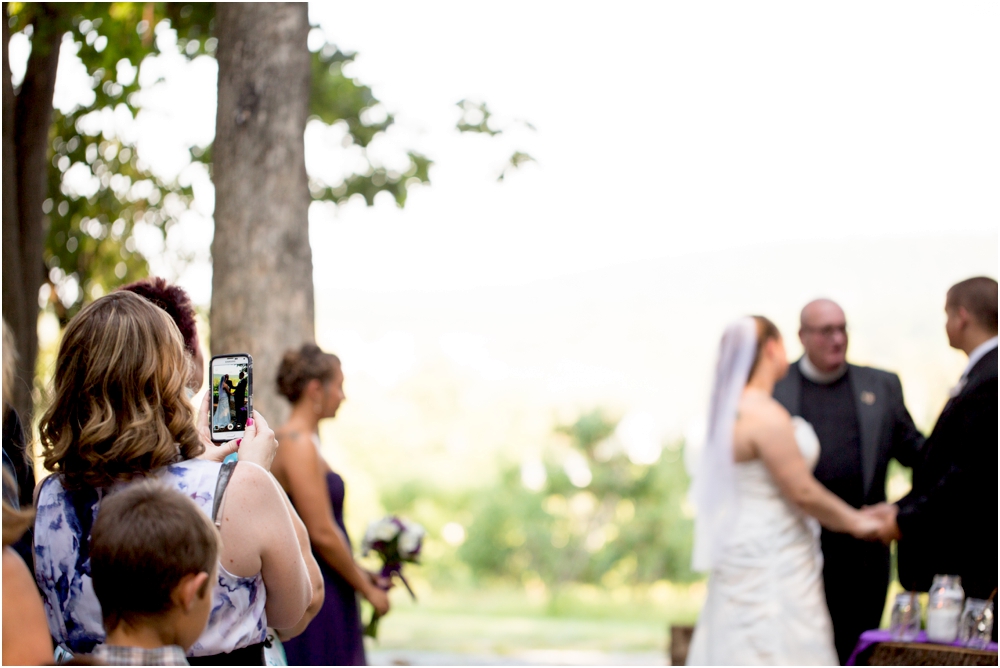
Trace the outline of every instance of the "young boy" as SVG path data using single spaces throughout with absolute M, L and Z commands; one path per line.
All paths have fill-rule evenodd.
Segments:
M 189 665 L 184 654 L 202 634 L 210 613 L 220 547 L 219 535 L 207 516 L 189 499 L 179 492 L 151 482 L 138 482 L 104 499 L 92 529 L 90 555 L 93 586 L 100 603 L 107 637 L 104 644 L 96 648 L 93 657 L 109 665 Z

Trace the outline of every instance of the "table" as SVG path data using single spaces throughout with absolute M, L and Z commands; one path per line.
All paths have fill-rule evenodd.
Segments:
M 998 665 L 997 643 L 990 643 L 985 650 L 967 648 L 957 643 L 948 645 L 928 643 L 925 632 L 921 631 L 914 642 L 893 641 L 890 631 L 886 629 L 865 631 L 859 639 L 858 644 L 846 665 L 966 665 L 981 666 Z

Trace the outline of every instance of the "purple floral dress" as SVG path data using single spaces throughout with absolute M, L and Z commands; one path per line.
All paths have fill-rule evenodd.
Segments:
M 101 609 L 93 588 L 90 573 L 89 546 L 90 532 L 103 497 L 129 483 L 116 486 L 110 490 L 88 489 L 72 492 L 63 487 L 61 475 L 52 475 L 42 482 L 37 501 L 35 527 L 35 577 L 42 594 L 50 632 L 57 643 L 74 654 L 90 652 L 105 640 Z M 261 574 L 246 578 L 231 574 L 219 563 L 218 580 L 213 592 L 214 601 L 206 629 L 189 652 L 189 656 L 204 656 L 228 652 L 265 641 L 267 631 L 265 608 L 266 595 Z M 220 463 L 194 459 L 163 467 L 150 476 L 187 495 L 210 517 L 220 467 Z

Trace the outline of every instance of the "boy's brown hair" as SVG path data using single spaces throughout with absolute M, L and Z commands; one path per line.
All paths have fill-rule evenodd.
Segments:
M 207 516 L 188 497 L 157 482 L 137 482 L 103 499 L 91 533 L 90 559 L 93 587 L 101 606 L 106 630 L 111 631 L 122 621 L 134 625 L 166 613 L 172 608 L 171 593 L 185 576 L 202 572 L 213 573 L 219 557 L 220 541 L 218 532 Z M 210 588 L 215 584 L 209 580 L 205 585 Z

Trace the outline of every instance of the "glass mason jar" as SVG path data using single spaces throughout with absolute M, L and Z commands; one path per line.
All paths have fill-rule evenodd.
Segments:
M 909 642 L 915 640 L 920 630 L 921 608 L 917 593 L 904 592 L 896 595 L 891 616 L 890 632 L 893 640 Z
M 953 643 L 958 637 L 959 622 L 962 612 L 962 606 L 964 598 L 964 591 L 961 585 L 961 577 L 954 575 L 935 575 L 929 593 L 927 616 L 927 636 L 929 641 L 941 643 Z
M 990 643 L 994 622 L 993 601 L 969 598 L 966 602 L 960 621 L 959 638 L 963 645 L 973 648 L 983 649 Z

